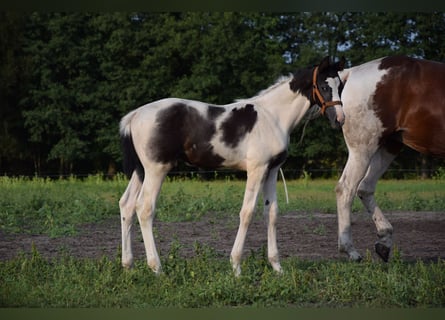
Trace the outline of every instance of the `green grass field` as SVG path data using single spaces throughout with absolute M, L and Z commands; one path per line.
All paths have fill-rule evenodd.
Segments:
M 28 233 L 47 234 L 51 236 L 71 235 L 76 233 L 76 226 L 83 223 L 99 222 L 108 217 L 119 215 L 118 201 L 128 182 L 125 178 L 119 176 L 112 180 L 105 180 L 100 176 L 91 176 L 83 180 L 75 178 L 60 180 L 13 178 L 0 177 L 0 230 L 11 233 Z M 242 203 L 245 181 L 226 179 L 228 180 L 201 181 L 197 179 L 175 179 L 166 179 L 162 188 L 157 207 L 156 218 L 161 221 L 193 221 L 210 212 L 237 216 Z M 445 211 L 445 179 L 432 179 L 430 180 L 381 180 L 377 188 L 376 199 L 383 211 Z M 332 214 L 336 213 L 335 187 L 337 180 L 319 180 L 301 179 L 287 182 L 289 197 L 289 204 L 285 200 L 284 186 L 281 181 L 277 185 L 280 213 L 293 212 L 318 212 Z M 353 205 L 353 211 L 364 211 L 362 204 L 356 199 Z M 259 201 L 258 209 L 260 210 L 262 201 Z
M 316 307 L 362 306 L 383 307 L 445 307 L 445 261 L 408 263 L 401 260 L 396 250 L 390 264 L 373 261 L 368 255 L 362 263 L 331 261 L 312 262 L 289 258 L 283 260 L 284 275 L 276 276 L 268 264 L 264 248 L 245 257 L 243 261 L 243 275 L 239 278 L 234 278 L 229 262 L 216 255 L 213 248 L 197 247 L 194 258 L 181 258 L 174 247 L 163 259 L 164 274 L 157 278 L 147 267 L 144 259 L 137 260 L 133 270 L 125 271 L 121 268 L 119 251 L 114 259 L 78 259 L 68 256 L 52 260 L 43 259 L 35 249 L 31 256 L 22 255 L 13 260 L 0 262 L 0 307 L 233 307 L 237 306 Z M 105 181 L 98 175 L 82 179 L 48 180 L 0 177 L 0 228 L 3 233 L 21 233 L 44 234 L 54 237 L 76 234 L 78 226 L 84 223 L 100 223 L 105 219 L 119 214 L 118 200 L 128 181 L 121 177 Z M 209 211 L 225 215 L 237 215 L 242 201 L 244 181 L 223 180 L 211 181 L 168 179 L 164 184 L 159 201 L 157 219 L 168 221 L 196 220 Z M 445 213 L 445 179 L 428 180 L 381 180 L 376 195 L 383 211 L 441 211 Z M 296 180 L 287 182 L 290 200 L 286 205 L 282 182 L 278 184 L 280 212 L 301 211 L 335 214 L 335 180 Z M 364 210 L 357 200 L 354 204 L 354 211 Z
M 272 271 L 264 254 L 252 254 L 243 261 L 243 273 L 240 278 L 235 278 L 227 261 L 216 256 L 210 248 L 203 248 L 193 258 L 185 259 L 176 256 L 174 248 L 163 262 L 164 274 L 158 277 L 148 270 L 144 261 L 138 261 L 134 269 L 125 272 L 121 267 L 118 256 L 114 259 L 85 260 L 68 257 L 50 261 L 45 260 L 35 251 L 31 258 L 20 257 L 14 260 L 0 263 L 0 306 L 5 307 L 145 307 L 267 307 L 443 307 L 445 303 L 445 262 L 425 263 L 419 262 L 413 264 L 403 263 L 396 256 L 390 264 L 377 263 L 367 258 L 363 263 L 343 262 L 309 262 L 291 258 L 283 260 L 285 274 L 278 276 Z

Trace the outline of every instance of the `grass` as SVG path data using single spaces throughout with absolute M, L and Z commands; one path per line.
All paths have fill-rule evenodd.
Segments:
M 99 176 L 92 176 L 84 180 L 72 178 L 64 180 L 53 180 L 37 178 L 32 179 L 0 177 L 0 229 L 10 233 L 23 233 L 46 234 L 54 237 L 64 235 L 72 235 L 76 233 L 76 226 L 83 223 L 96 222 L 118 213 L 117 202 L 125 181 L 119 178 L 112 181 L 105 181 Z
M 188 259 L 181 258 L 173 251 L 163 260 L 164 274 L 158 277 L 148 270 L 144 261 L 138 261 L 134 269 L 125 272 L 121 267 L 119 258 L 109 259 L 105 257 L 99 260 L 77 259 L 68 256 L 47 262 L 34 250 L 31 257 L 22 256 L 10 261 L 0 263 L 0 307 L 120 307 L 124 308 L 169 307 L 189 308 L 202 307 L 370 307 L 443 307 L 445 303 L 445 262 L 440 260 L 434 263 L 404 263 L 396 256 L 390 264 L 375 263 L 368 257 L 361 263 L 324 261 L 312 262 L 290 258 L 283 260 L 283 266 L 286 271 L 283 275 L 277 276 L 267 264 L 263 251 L 251 253 L 243 263 L 244 274 L 238 279 L 233 276 L 228 262 L 217 257 L 211 248 L 200 248 L 195 257 Z
M 85 223 L 99 222 L 107 218 L 119 214 L 118 201 L 128 182 L 124 177 L 118 176 L 111 180 L 105 180 L 100 176 L 91 176 L 85 179 L 72 178 L 59 180 L 0 177 L 0 229 L 9 233 L 22 233 L 45 234 L 53 237 L 76 234 L 78 226 Z M 228 180 L 201 181 L 197 179 L 168 178 L 164 184 L 158 201 L 156 219 L 169 222 L 176 221 L 194 221 L 209 212 L 225 215 L 237 216 L 242 203 L 245 181 L 226 179 Z M 380 180 L 377 190 L 376 199 L 383 211 L 445 211 L 445 179 L 434 179 L 430 180 Z M 335 190 L 336 180 L 318 180 L 302 179 L 287 181 L 290 203 L 286 204 L 283 184 L 279 182 L 277 188 L 281 214 L 288 212 L 311 212 L 336 213 Z M 364 211 L 362 204 L 356 199 L 353 204 L 353 211 Z M 259 201 L 258 210 L 261 210 L 262 201 Z
M 136 261 L 134 270 L 123 271 L 118 251 L 115 258 L 79 259 L 67 255 L 51 260 L 44 259 L 34 248 L 31 255 L 21 255 L 10 261 L 0 261 L 0 307 L 231 307 L 235 306 L 264 307 L 445 307 L 445 261 L 408 263 L 402 261 L 396 249 L 390 264 L 371 261 L 370 253 L 360 264 L 343 261 L 306 261 L 295 258 L 283 259 L 282 263 L 285 274 L 277 276 L 267 262 L 265 247 L 243 258 L 242 277 L 234 278 L 229 262 L 215 254 L 214 249 L 195 245 L 196 254 L 191 258 L 179 257 L 179 244 L 171 247 L 171 252 L 162 258 L 164 274 L 157 278 L 147 267 L 144 258 Z M 0 177 L 0 228 L 3 233 L 38 233 L 56 237 L 76 234 L 78 226 L 85 223 L 99 223 L 109 217 L 119 215 L 118 200 L 128 181 L 120 176 L 112 180 L 105 180 L 98 175 L 82 179 L 50 180 Z M 165 182 L 159 201 L 157 219 L 165 221 L 197 220 L 207 212 L 237 217 L 242 200 L 244 181 L 228 180 L 205 181 L 170 178 Z M 384 211 L 445 211 L 445 179 L 427 180 L 383 180 L 379 183 L 376 197 Z M 290 196 L 289 205 L 285 203 L 283 185 L 278 183 L 278 193 L 281 213 L 296 211 L 335 213 L 335 180 L 303 180 L 287 181 Z M 354 211 L 364 210 L 357 200 L 354 204 Z M 313 231 L 321 234 L 325 231 L 321 227 Z

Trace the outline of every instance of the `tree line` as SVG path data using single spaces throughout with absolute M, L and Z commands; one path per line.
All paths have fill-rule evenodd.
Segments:
M 250 97 L 272 84 L 281 75 L 286 75 L 301 67 L 316 64 L 327 54 L 335 59 L 345 55 L 350 67 L 385 55 L 404 54 L 439 61 L 445 61 L 445 13 L 355 13 L 327 12 L 305 13 L 174 12 L 165 13 L 119 12 L 110 13 L 63 12 L 0 12 L 0 174 L 17 175 L 31 175 L 107 173 L 112 174 L 121 169 L 121 155 L 118 127 L 120 118 L 130 110 L 154 100 L 173 96 L 204 101 L 215 104 L 226 104 L 236 99 Z M 347 157 L 347 151 L 341 133 L 330 128 L 327 119 L 320 118 L 310 121 L 305 129 L 298 127 L 291 136 L 290 155 L 285 165 L 286 170 L 305 170 L 316 175 L 331 175 L 341 171 Z M 392 167 L 430 172 L 445 162 L 418 155 L 412 150 L 405 150 Z

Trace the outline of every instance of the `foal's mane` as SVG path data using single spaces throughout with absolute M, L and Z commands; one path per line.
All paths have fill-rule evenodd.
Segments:
M 291 79 L 292 77 L 292 75 L 288 75 L 290 76 L 280 76 L 276 81 L 276 82 L 267 88 L 261 91 L 256 95 L 252 97 L 245 99 L 236 99 L 235 102 L 241 102 L 249 100 L 253 100 L 267 94 Z

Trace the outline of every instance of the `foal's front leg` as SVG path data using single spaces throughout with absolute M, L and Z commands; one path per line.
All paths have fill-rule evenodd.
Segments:
M 266 167 L 260 167 L 253 170 L 247 170 L 247 180 L 243 203 L 240 213 L 240 222 L 238 230 L 231 254 L 231 261 L 235 275 L 238 276 L 241 274 L 241 266 L 240 268 L 242 254 L 246 236 L 249 225 L 257 202 L 258 194 L 262 184 L 265 173 L 267 169 Z
M 276 222 L 278 214 L 278 207 L 276 191 L 277 176 L 279 168 L 273 168 L 269 173 L 264 184 L 263 190 L 264 210 L 264 216 L 268 227 L 268 258 L 274 270 L 279 273 L 282 273 L 281 264 L 280 266 L 276 235 Z

